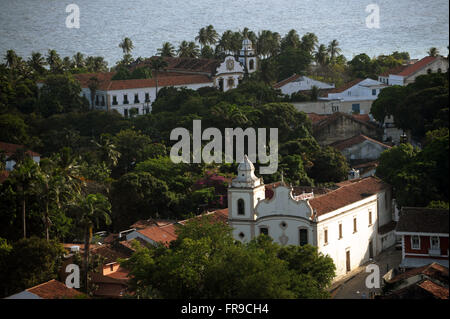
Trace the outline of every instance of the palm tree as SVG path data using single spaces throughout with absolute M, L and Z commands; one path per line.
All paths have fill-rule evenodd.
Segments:
M 326 64 L 327 60 L 327 49 L 325 45 L 323 44 L 321 44 L 318 48 L 314 55 L 316 62 L 322 66 L 323 66 Z
M 178 52 L 178 56 L 181 57 L 196 58 L 198 57 L 200 53 L 198 49 L 198 46 L 193 42 L 182 41 L 179 47 Z
M 85 67 L 85 62 L 84 55 L 82 53 L 78 52 L 72 57 L 73 65 L 73 67 L 76 69 Z
M 164 70 L 168 65 L 168 64 L 162 57 L 158 57 L 153 59 L 152 59 L 150 63 L 150 68 L 154 71 L 155 77 L 155 86 L 156 92 L 155 97 L 157 97 L 158 93 L 158 74 L 160 70 Z
M 118 163 L 118 161 L 121 155 L 122 154 L 118 151 L 116 146 L 112 141 L 107 135 L 101 135 L 99 143 L 94 140 L 91 141 L 99 150 L 101 154 L 101 160 L 107 164 L 109 166 L 115 167 Z
M 219 36 L 212 25 L 210 25 L 206 27 L 206 43 L 210 45 L 214 45 L 217 43 Z
M 5 56 L 6 64 L 9 68 L 14 69 L 17 65 L 19 58 L 15 51 L 11 49 L 9 51 L 8 49 Z
M 101 194 L 90 194 L 86 196 L 82 195 L 78 195 L 75 200 L 71 205 L 75 212 L 77 217 L 78 226 L 83 230 L 84 234 L 84 287 L 86 292 L 88 292 L 88 271 L 90 248 L 90 244 L 92 237 L 92 233 L 94 226 L 99 227 L 99 223 L 102 219 L 108 226 L 111 222 L 110 214 L 111 212 L 111 205 L 106 197 Z
M 120 48 L 122 48 L 124 54 L 130 54 L 130 53 L 134 47 L 131 39 L 127 37 L 125 37 L 119 45 Z
M 439 56 L 439 50 L 435 47 L 431 47 L 433 48 L 430 48 L 428 52 L 427 52 L 429 56 L 436 57 L 438 54 Z
M 335 57 L 342 51 L 338 46 L 339 46 L 339 42 L 335 39 L 336 40 L 332 40 L 329 44 L 327 50 L 330 56 L 331 61 L 334 62 Z
M 296 48 L 300 47 L 301 42 L 298 34 L 296 30 L 292 29 L 285 35 L 285 36 L 281 41 L 281 48 L 284 49 L 288 48 L 288 47 L 292 48 Z
M 40 52 L 32 52 L 31 56 L 27 62 L 29 66 L 30 67 L 38 74 L 40 75 L 44 73 L 45 71 L 45 65 L 47 65 L 47 63 L 45 60 L 45 59 Z
M 316 47 L 318 42 L 318 40 L 317 36 L 313 33 L 306 33 L 302 38 L 301 44 L 301 48 L 305 51 L 309 53 L 312 53 Z
M 202 49 L 204 45 L 206 45 L 208 43 L 208 39 L 207 30 L 205 28 L 201 28 L 199 31 L 198 35 L 194 39 L 200 43 L 200 49 Z
M 220 50 L 221 51 L 227 54 L 232 51 L 232 42 L 233 32 L 230 30 L 226 30 L 222 35 L 222 36 L 219 41 L 218 46 Z
M 11 173 L 10 178 L 13 182 L 13 185 L 16 185 L 19 196 L 21 201 L 22 209 L 23 237 L 26 238 L 26 201 L 29 196 L 35 192 L 35 188 L 39 167 L 30 156 L 25 156 L 22 161 L 17 161 L 13 171 Z
M 55 50 L 50 50 L 49 48 L 46 60 L 49 66 L 50 66 L 50 70 L 53 72 L 60 72 L 62 69 L 62 61 L 59 55 Z
M 157 50 L 159 55 L 163 57 L 173 57 L 177 54 L 175 54 L 175 49 L 172 44 L 168 42 L 164 42 L 161 48 Z

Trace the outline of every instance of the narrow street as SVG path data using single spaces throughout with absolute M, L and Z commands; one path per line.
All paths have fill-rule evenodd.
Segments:
M 377 293 L 381 291 L 381 289 L 372 288 L 372 289 L 367 288 L 365 282 L 367 277 L 370 273 L 365 273 L 366 266 L 373 263 L 377 264 L 380 268 L 380 279 L 391 269 L 395 268 L 401 263 L 401 250 L 396 250 L 395 247 L 391 247 L 376 257 L 374 261 L 369 262 L 348 274 L 345 278 L 334 284 L 331 293 L 333 299 L 360 299 L 369 298 L 370 293 Z

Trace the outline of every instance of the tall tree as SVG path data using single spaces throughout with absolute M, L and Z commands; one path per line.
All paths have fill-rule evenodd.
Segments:
M 334 61 L 336 57 L 341 51 L 341 50 L 339 47 L 339 42 L 335 39 L 329 43 L 327 50 L 330 56 L 330 59 L 333 64 L 334 62 Z
M 132 50 L 134 47 L 133 43 L 131 39 L 127 37 L 126 37 L 122 40 L 123 41 L 119 43 L 119 47 L 122 48 L 124 54 L 130 54 Z
M 168 42 L 164 42 L 162 46 L 162 48 L 158 49 L 158 54 L 162 57 L 173 57 L 176 55 L 174 46 L 170 43 Z
M 156 58 L 151 60 L 150 66 L 152 71 L 155 76 L 155 97 L 159 96 L 158 95 L 158 76 L 159 72 L 165 69 L 168 65 L 168 64 L 162 57 L 158 57 Z

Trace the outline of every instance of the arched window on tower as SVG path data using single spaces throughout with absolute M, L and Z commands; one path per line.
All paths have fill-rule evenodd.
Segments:
M 249 70 L 253 70 L 254 68 L 254 61 L 252 58 L 249 62 Z
M 245 215 L 245 206 L 244 206 L 245 204 L 243 199 L 239 199 L 237 203 L 238 209 L 238 215 Z

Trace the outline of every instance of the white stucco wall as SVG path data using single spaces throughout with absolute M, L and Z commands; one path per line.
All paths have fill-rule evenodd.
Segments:
M 361 159 L 374 160 L 378 159 L 383 151 L 389 148 L 368 140 L 366 140 L 361 143 L 356 144 L 342 150 L 341 153 L 349 160 L 357 160 Z
M 311 90 L 314 85 L 320 89 L 326 89 L 335 88 L 334 84 L 330 84 L 316 80 L 310 78 L 305 76 L 301 76 L 296 80 L 288 83 L 281 87 L 280 88 L 283 94 L 287 94 L 290 95 L 292 94 L 300 91 Z

